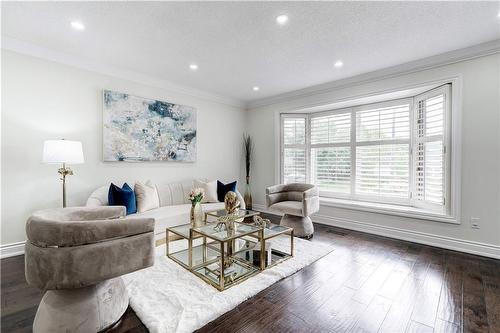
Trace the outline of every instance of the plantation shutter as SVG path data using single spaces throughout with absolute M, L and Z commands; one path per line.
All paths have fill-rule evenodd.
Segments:
M 282 145 L 283 149 L 282 154 L 282 175 L 284 183 L 292 183 L 297 182 L 302 183 L 306 182 L 307 175 L 306 164 L 307 159 L 306 150 L 306 116 L 300 116 L 282 115 Z
M 415 123 L 414 156 L 414 170 L 415 184 L 414 201 L 417 206 L 444 208 L 446 199 L 446 123 L 447 108 L 449 103 L 449 84 L 415 97 Z
M 364 106 L 356 109 L 356 175 L 355 190 L 357 195 L 380 200 L 384 198 L 394 198 L 408 201 L 409 197 L 410 175 L 409 171 L 410 161 L 410 100 Z
M 351 192 L 351 149 L 350 145 L 351 135 L 351 112 L 344 112 L 330 115 L 311 118 L 311 182 L 318 186 L 321 190 L 331 192 L 347 194 Z

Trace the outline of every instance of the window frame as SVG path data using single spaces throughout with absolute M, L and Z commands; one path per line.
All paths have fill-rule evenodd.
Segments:
M 451 217 L 454 212 L 457 217 L 456 206 L 456 194 L 452 195 L 451 188 L 456 179 L 456 175 L 452 174 L 454 169 L 453 165 L 459 157 L 452 156 L 451 152 L 452 142 L 452 126 L 456 126 L 456 121 L 452 123 L 451 113 L 454 99 L 452 82 L 448 81 L 429 90 L 413 96 L 351 106 L 317 112 L 297 113 L 279 112 L 280 130 L 279 137 L 281 160 L 280 158 L 279 176 L 282 183 L 284 179 L 283 170 L 284 166 L 283 153 L 283 119 L 287 117 L 302 117 L 306 120 L 305 124 L 306 142 L 305 148 L 306 152 L 306 182 L 311 182 L 311 148 L 351 146 L 351 194 L 320 190 L 320 196 L 330 203 L 338 199 L 343 202 L 340 206 L 345 206 L 346 202 L 352 201 L 353 206 L 363 205 L 363 201 L 370 205 L 378 203 L 384 205 L 403 208 L 408 207 L 410 211 L 421 210 L 421 213 L 428 213 L 432 215 Z M 438 206 L 439 210 L 434 207 L 417 203 L 414 197 L 415 187 L 414 157 L 415 149 L 415 104 L 418 98 L 426 96 L 445 94 L 445 104 L 443 144 L 445 150 L 444 159 L 444 194 L 445 201 L 443 206 Z M 376 145 L 381 144 L 408 143 L 409 147 L 408 164 L 408 198 L 390 198 L 358 194 L 355 193 L 356 181 L 356 147 L 367 145 Z M 401 104 L 409 104 L 409 139 L 394 139 L 373 141 L 369 143 L 365 142 L 357 142 L 356 133 L 357 128 L 356 117 L 356 112 L 370 108 Z M 341 113 L 351 113 L 351 139 L 349 143 L 311 144 L 311 119 Z
M 305 151 L 305 157 L 306 171 L 305 178 L 307 182 L 310 178 L 310 168 L 308 167 L 310 151 L 307 147 L 310 141 L 308 121 L 308 114 L 286 114 L 282 113 L 284 114 L 280 114 L 280 183 L 284 183 L 284 152 L 286 148 L 303 148 Z M 288 118 L 288 119 L 295 118 L 303 118 L 305 121 L 305 129 L 304 133 L 305 137 L 304 144 L 284 144 L 284 120 Z

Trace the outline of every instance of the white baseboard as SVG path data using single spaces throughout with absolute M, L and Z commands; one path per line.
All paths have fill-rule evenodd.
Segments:
M 316 214 L 311 218 L 314 222 L 372 234 L 433 246 L 461 252 L 493 258 L 500 259 L 500 246 L 449 237 L 426 233 L 385 226 L 348 219 Z M 277 215 L 276 213 L 268 211 L 264 205 L 254 204 L 254 209 Z
M 23 242 L 18 242 L 9 244 L 1 245 L 0 248 L 0 259 L 24 254 L 25 244 L 24 240 Z

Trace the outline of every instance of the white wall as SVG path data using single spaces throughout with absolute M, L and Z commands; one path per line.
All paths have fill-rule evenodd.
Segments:
M 329 224 L 456 249 L 493 256 L 500 257 L 500 84 L 500 55 L 491 55 L 431 69 L 365 83 L 332 89 L 315 94 L 308 94 L 290 98 L 286 100 L 250 109 L 247 116 L 248 132 L 254 137 L 256 153 L 252 178 L 254 202 L 258 205 L 265 205 L 265 187 L 275 183 L 276 157 L 279 152 L 275 144 L 277 113 L 293 110 L 310 105 L 327 104 L 337 101 L 451 77 L 461 76 L 462 84 L 462 132 L 461 225 L 422 220 L 322 206 L 319 213 L 313 220 Z M 470 217 L 480 217 L 481 229 L 477 230 L 471 229 L 469 223 Z
M 128 81 L 8 51 L 2 50 L 2 131 L 1 136 L 2 174 L 2 226 L 1 247 L 25 240 L 25 221 L 33 210 L 60 206 L 61 190 L 56 165 L 45 165 L 41 163 L 43 140 L 63 138 L 83 141 L 85 164 L 71 166 L 76 174 L 68 178 L 68 205 L 84 205 L 88 196 L 94 189 L 111 181 L 118 182 L 125 180 L 151 180 L 158 183 L 201 177 L 227 181 L 241 178 L 241 140 L 246 115 L 243 109 Z M 162 162 L 140 163 L 102 163 L 102 88 L 131 93 L 138 96 L 153 98 L 197 107 L 198 128 L 197 147 L 197 163 L 166 163 Z

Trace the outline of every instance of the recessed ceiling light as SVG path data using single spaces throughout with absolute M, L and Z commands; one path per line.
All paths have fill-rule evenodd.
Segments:
M 81 31 L 85 29 L 85 27 L 82 22 L 76 21 L 72 21 L 71 23 L 72 29 L 73 27 L 76 31 L 77 30 Z
M 500 11 L 497 16 L 499 19 L 500 17 Z
M 253 89 L 253 91 L 258 91 L 261 89 L 257 86 L 255 86 L 251 89 Z
M 335 68 L 341 68 L 343 66 L 343 62 L 341 60 L 337 60 L 334 65 Z
M 276 17 L 276 21 L 279 25 L 283 25 L 287 23 L 288 19 L 288 16 L 286 15 L 280 15 Z
M 194 64 L 190 64 L 189 67 L 192 71 L 194 71 L 198 70 L 198 65 L 193 63 Z

